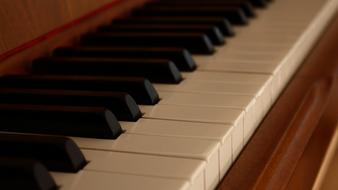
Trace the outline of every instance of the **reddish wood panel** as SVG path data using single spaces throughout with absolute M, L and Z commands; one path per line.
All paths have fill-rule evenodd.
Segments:
M 148 0 L 102 0 L 96 1 L 95 7 L 92 0 L 81 0 L 61 1 L 51 0 L 45 2 L 58 2 L 54 4 L 43 3 L 38 5 L 45 5 L 38 8 L 33 2 L 41 2 L 39 1 L 27 1 L 33 4 L 30 5 L 35 16 L 28 17 L 29 10 L 21 10 L 24 12 L 17 14 L 30 18 L 26 23 L 16 17 L 14 9 L 21 6 L 20 1 L 13 1 L 13 5 L 9 3 L 7 4 L 8 0 L 0 1 L 0 7 L 6 6 L 10 8 L 0 9 L 0 15 L 5 14 L 6 16 L 0 19 L 1 26 L 0 33 L 0 44 L 4 45 L 0 49 L 6 53 L 0 54 L 0 73 L 11 73 L 24 73 L 32 60 L 36 58 L 50 53 L 56 47 L 76 42 L 76 41 L 82 34 L 94 29 L 99 25 L 106 23 L 117 17 L 125 14 L 137 6 L 140 6 Z M 34 26 L 33 22 L 37 25 L 41 24 L 41 29 L 37 32 L 29 32 L 31 25 Z M 52 5 L 63 7 L 68 7 L 61 10 L 67 9 L 66 13 L 63 11 L 53 11 L 53 9 L 57 10 L 62 8 L 54 8 Z M 111 2 L 109 3 L 102 6 L 102 2 Z M 64 15 L 68 15 L 70 19 L 66 19 Z M 80 3 L 77 8 L 75 2 Z M 86 11 L 87 15 L 80 15 Z M 47 14 L 43 20 L 43 13 Z M 17 30 L 13 30 L 14 24 Z M 50 14 L 47 13 L 49 9 Z M 7 29 L 2 30 L 3 27 Z M 20 4 L 16 6 L 14 4 Z M 9 19 L 13 17 L 15 19 Z M 12 13 L 7 13 L 7 11 Z
M 284 189 L 305 189 L 302 187 L 311 187 L 316 173 L 323 157 L 329 140 L 331 136 L 332 128 L 336 126 L 338 117 L 337 102 L 337 81 L 337 77 L 338 57 L 338 18 L 331 25 L 307 58 L 301 68 L 294 77 L 263 121 L 254 135 L 232 167 L 219 185 L 219 189 Z M 317 146 L 321 148 L 313 148 Z
M 338 75 L 334 78 L 335 84 L 332 85 L 333 89 L 328 100 L 328 105 L 321 118 L 307 146 L 298 162 L 294 172 L 287 186 L 288 189 L 311 189 L 316 178 L 325 154 L 336 129 L 337 125 L 338 111 L 338 103 L 337 99 L 338 95 Z

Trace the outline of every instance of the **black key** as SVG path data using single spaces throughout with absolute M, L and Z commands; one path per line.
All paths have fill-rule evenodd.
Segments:
M 0 157 L 15 157 L 29 159 L 35 159 L 42 163 L 49 170 L 55 171 L 70 172 L 77 172 L 84 167 L 87 163 L 82 153 L 77 145 L 71 139 L 64 137 L 38 135 L 16 134 L 0 133 Z
M 173 17 L 159 16 L 136 16 L 138 17 L 133 17 L 117 20 L 113 20 L 112 24 L 164 24 L 187 25 L 189 24 L 198 25 L 202 24 L 213 25 L 219 28 L 220 31 L 226 36 L 233 36 L 235 35 L 234 30 L 229 21 L 226 19 L 222 17 L 206 17 L 198 16 L 200 17 L 181 16 L 177 17 L 177 16 Z
M 254 6 L 259 7 L 266 7 L 268 5 L 268 1 L 271 1 L 269 0 L 250 0 L 250 1 Z
M 113 113 L 108 109 L 100 107 L 81 107 L 67 106 L 45 105 L 2 104 L 1 104 L 0 105 L 0 119 L 1 123 L 0 127 L 0 131 L 15 132 L 27 133 L 46 134 L 68 136 L 73 136 L 93 138 L 115 139 L 122 133 L 122 129 Z
M 72 47 L 65 47 L 56 49 L 53 53 L 53 55 L 60 56 L 70 56 L 93 57 L 98 57 L 121 58 L 144 58 L 167 59 L 173 61 L 178 68 L 182 71 L 192 71 L 196 69 L 196 64 L 188 50 L 177 48 L 172 48 L 140 47 L 136 47 L 132 48 L 126 47 L 90 47 L 80 46 Z
M 246 25 L 248 22 L 248 18 L 246 17 L 244 12 L 240 8 L 232 7 L 226 8 L 218 7 L 212 8 L 214 7 L 207 8 L 209 7 L 203 8 L 205 7 L 162 7 L 164 8 L 159 7 L 151 8 L 144 7 L 144 8 L 133 11 L 133 15 L 140 16 L 165 16 L 169 17 L 180 16 L 195 16 L 199 17 L 202 16 L 206 17 L 210 16 L 211 17 L 215 16 L 219 17 L 223 17 L 229 20 L 231 24 L 242 25 Z
M 190 0 L 186 1 L 160 1 L 149 3 L 144 6 L 149 7 L 153 7 L 151 8 L 158 7 L 178 6 L 181 7 L 199 7 L 203 8 L 220 7 L 226 8 L 227 7 L 236 7 L 242 9 L 242 10 L 247 17 L 255 17 L 256 14 L 252 5 L 250 2 L 238 1 L 211 1 L 199 0 L 195 0 L 191 1 Z
M 103 58 L 92 58 L 70 57 L 45 57 L 37 60 L 33 62 L 32 67 L 32 73 L 46 74 L 69 75 L 77 75 L 100 76 L 136 76 L 149 78 L 152 82 L 169 83 L 178 83 L 183 79 L 178 69 L 173 62 L 167 60 L 133 59 L 125 59 Z
M 31 75 L 23 75 L 19 76 L 6 76 L 0 77 L 0 88 L 16 88 L 39 89 L 54 89 L 75 90 L 98 91 L 118 92 L 119 91 L 126 92 L 132 96 L 138 104 L 152 105 L 156 104 L 159 100 L 159 96 L 157 92 L 149 80 L 143 78 L 133 77 L 100 77 L 78 76 L 65 76 Z
M 117 92 L 106 92 L 84 91 L 56 90 L 47 90 L 25 89 L 0 89 L 0 103 L 9 104 L 21 104 L 44 105 L 56 105 L 75 106 L 98 107 L 102 106 L 107 108 L 114 113 L 118 120 L 129 121 L 137 121 L 142 115 L 142 114 L 138 106 L 131 96 L 125 93 Z
M 24 159 L 9 157 L 0 157 L 0 177 L 1 189 L 12 190 L 54 190 L 58 189 L 56 184 L 54 180 L 48 172 L 46 168 L 39 162 L 35 160 Z
M 213 45 L 211 41 L 207 36 L 202 33 L 146 33 L 138 32 L 140 33 L 128 33 L 124 32 L 118 33 L 97 32 L 83 36 L 80 43 L 83 45 L 96 45 L 105 46 L 136 47 L 150 47 L 154 46 L 163 47 L 170 47 L 183 48 L 188 49 L 191 53 L 202 54 L 212 54 L 215 50 Z
M 110 32 L 108 33 L 117 32 L 119 33 L 124 32 L 128 32 L 126 33 L 134 32 L 138 33 L 139 32 L 151 32 L 162 33 L 160 32 L 166 33 L 170 32 L 181 33 L 188 33 L 197 32 L 202 33 L 209 37 L 209 38 L 215 46 L 216 45 L 221 45 L 225 43 L 224 36 L 221 32 L 216 26 L 208 25 L 178 25 L 170 24 L 172 25 L 164 24 L 155 24 L 151 25 L 147 24 L 114 24 L 112 25 L 102 26 L 98 28 L 98 31 L 103 32 Z

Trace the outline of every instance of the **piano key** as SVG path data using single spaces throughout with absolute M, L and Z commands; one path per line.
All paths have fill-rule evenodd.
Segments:
M 194 93 L 164 92 L 160 92 L 162 99 L 159 103 L 159 105 L 173 105 L 192 106 L 205 107 L 224 108 L 228 108 L 239 109 L 244 111 L 243 122 L 243 129 L 238 129 L 243 132 L 244 143 L 245 143 L 252 131 L 259 123 L 265 114 L 267 110 L 267 106 L 261 102 L 262 97 L 257 97 L 245 95 L 240 95 L 236 94 L 232 95 L 231 94 L 205 93 Z M 234 140 L 234 144 L 240 147 L 241 142 L 240 137 L 238 140 Z M 269 97 L 270 93 L 263 96 L 264 98 Z M 237 146 L 233 148 L 236 150 Z
M 153 8 L 149 7 L 144 7 L 144 8 L 133 11 L 132 15 L 139 16 L 165 16 L 169 17 L 176 16 L 202 16 L 207 16 L 214 17 L 212 16 L 219 17 L 223 17 L 229 20 L 231 24 L 240 25 L 245 25 L 249 23 L 248 19 L 245 15 L 241 8 L 237 7 L 208 7 L 204 8 L 204 7 L 160 7 Z
M 266 62 L 261 63 L 255 62 L 251 63 L 243 62 L 237 61 L 239 62 L 233 61 L 229 63 L 223 63 L 201 64 L 201 66 L 199 66 L 199 70 L 204 71 L 211 71 L 236 72 L 260 74 L 271 74 L 275 73 L 278 69 L 278 65 L 274 65 Z
M 238 122 L 242 123 L 242 116 L 243 112 L 238 109 L 225 108 L 209 107 L 190 106 L 172 105 L 160 105 L 162 104 L 154 106 L 142 106 L 141 108 L 144 113 L 145 111 L 144 118 L 152 118 L 165 119 L 183 121 L 208 122 L 206 123 L 216 123 L 233 124 Z
M 35 159 L 41 162 L 48 170 L 68 172 L 76 172 L 83 168 L 87 163 L 84 157 L 79 148 L 71 139 L 63 137 L 50 136 L 36 135 L 18 134 L 10 133 L 0 133 L 0 157 L 14 157 L 31 159 Z
M 226 36 L 233 36 L 235 35 L 234 30 L 232 26 L 227 19 L 220 17 L 209 17 L 211 16 L 206 17 L 198 16 L 200 17 L 178 16 L 173 17 L 157 16 L 136 16 L 138 17 L 123 18 L 125 19 L 115 20 L 111 23 L 114 24 L 151 24 L 149 25 L 158 24 L 166 24 L 185 25 L 189 24 L 198 25 L 212 25 L 218 27 L 222 34 Z
M 210 123 L 220 124 L 233 125 L 234 131 L 237 135 L 236 140 L 234 143 L 234 148 L 233 153 L 237 156 L 243 145 L 244 136 L 244 110 L 234 108 L 212 107 L 207 107 L 192 105 L 169 105 L 162 104 L 151 107 L 149 106 L 142 106 L 141 108 L 144 113 L 143 118 L 168 120 L 183 121 Z
M 208 63 L 217 64 L 226 64 L 229 62 L 239 62 L 251 64 L 252 63 L 263 63 L 272 64 L 276 65 L 276 62 L 280 61 L 283 57 L 282 56 L 283 51 L 267 52 L 248 52 L 244 50 L 243 51 L 233 50 L 232 50 L 228 48 L 223 48 L 225 49 L 219 49 L 220 52 L 215 53 L 215 56 L 211 57 L 202 56 L 198 56 L 198 55 L 194 56 L 195 59 L 199 60 L 199 65 Z M 222 60 L 223 57 L 223 62 Z
M 83 107 L 40 105 L 31 105 L 9 104 L 0 104 L 0 118 L 2 122 L 0 126 L 0 131 L 28 133 L 46 134 L 68 136 L 76 136 L 94 138 L 116 139 L 122 132 L 122 129 L 114 115 L 111 111 L 101 107 Z
M 251 95 L 257 98 L 262 97 L 267 98 L 262 101 L 270 104 L 270 98 L 269 98 L 272 87 L 272 85 L 277 85 L 273 79 L 267 75 L 261 75 L 264 77 L 258 77 L 259 75 L 244 74 L 230 73 L 215 73 L 214 77 L 210 76 L 215 72 L 197 72 L 196 78 L 194 75 L 187 75 L 188 77 L 178 85 L 172 85 L 156 84 L 155 86 L 159 91 L 164 92 L 179 92 L 202 93 L 217 93 L 224 94 L 247 95 Z M 221 79 L 232 79 L 228 81 L 226 80 L 218 80 Z M 254 79 L 254 80 L 250 82 L 250 79 Z M 240 77 L 244 77 L 241 80 Z M 208 78 L 207 80 L 204 78 Z
M 163 120 L 161 119 L 149 119 L 143 118 L 135 122 L 121 122 L 122 127 L 126 130 L 126 134 L 135 134 L 148 135 L 163 136 L 174 137 L 187 138 L 206 139 L 218 141 L 220 144 L 220 160 L 221 164 L 220 169 L 221 176 L 223 176 L 232 163 L 233 157 L 233 153 L 232 151 L 237 149 L 241 142 L 235 139 L 241 139 L 240 130 L 235 130 L 231 125 L 223 124 L 205 123 L 186 121 Z
M 194 7 L 209 8 L 214 7 L 212 8 L 219 7 L 223 7 L 225 8 L 230 7 L 234 7 L 242 9 L 242 10 L 247 17 L 255 17 L 255 12 L 253 7 L 251 3 L 242 1 L 203 1 L 200 0 L 196 1 L 159 1 L 145 4 L 145 7 L 150 7 L 154 8 L 163 7 L 178 7 L 176 6 L 185 7 Z
M 266 7 L 267 6 L 269 1 L 273 1 L 271 0 L 250 0 L 250 1 L 254 6 L 259 7 Z
M 151 24 L 153 25 L 147 24 L 143 24 L 145 25 L 140 24 L 134 25 L 136 24 L 111 24 L 113 25 L 108 25 L 99 27 L 98 30 L 99 32 L 116 33 L 126 32 L 129 33 L 136 32 L 134 33 L 143 32 L 147 32 L 166 33 L 170 32 L 181 33 L 188 33 L 197 32 L 202 33 L 209 37 L 209 38 L 215 46 L 216 45 L 223 45 L 225 42 L 224 37 L 220 30 L 217 27 L 208 25 L 176 25 L 172 24 L 172 25 L 165 24 L 159 25 L 161 24 Z
M 123 58 L 130 58 L 128 57 L 139 58 L 167 59 L 173 61 L 176 65 L 181 71 L 192 71 L 196 69 L 196 64 L 193 59 L 189 51 L 185 49 L 175 48 L 146 47 L 117 47 L 119 46 L 114 47 L 110 46 L 111 47 L 94 47 L 75 46 L 71 47 L 66 47 L 58 48 L 54 50 L 53 55 L 60 56 L 65 56 L 98 57 Z
M 182 80 L 181 75 L 178 69 L 174 64 L 174 63 L 168 60 L 134 59 L 100 58 L 78 57 L 46 57 L 34 61 L 32 65 L 32 72 L 36 74 L 43 74 L 66 75 L 78 75 L 101 76 L 132 76 L 145 77 L 149 78 L 152 82 L 169 83 L 178 83 Z
M 206 176 L 206 185 L 207 189 L 214 188 L 217 184 L 220 177 L 220 168 L 227 163 L 220 162 L 219 156 L 219 143 L 216 141 L 205 139 L 184 138 L 160 136 L 130 134 L 122 134 L 118 139 L 113 141 L 111 140 L 97 139 L 81 138 L 75 137 L 73 138 L 82 150 L 88 149 L 92 150 L 125 152 L 150 155 L 194 159 L 201 160 L 206 162 L 205 170 Z
M 211 76 L 211 80 L 201 80 L 197 78 L 193 79 L 193 80 L 189 78 L 185 80 L 180 84 L 176 86 L 170 85 L 156 85 L 156 87 L 161 93 L 166 92 L 174 92 L 180 94 L 182 94 L 178 92 L 187 93 L 194 93 L 199 94 L 194 96 L 200 96 L 201 100 L 195 99 L 187 100 L 186 102 L 179 100 L 176 102 L 172 101 L 169 103 L 174 105 L 179 103 L 180 101 L 183 106 L 190 102 L 191 106 L 192 104 L 198 105 L 203 102 L 208 102 L 208 100 L 203 100 L 210 97 L 209 102 L 214 101 L 211 99 L 219 96 L 220 98 L 222 94 L 227 96 L 230 95 L 242 95 L 247 95 L 255 97 L 253 102 L 252 102 L 246 106 L 240 106 L 240 104 L 236 105 L 227 103 L 223 105 L 226 107 L 236 107 L 242 110 L 246 110 L 246 115 L 244 118 L 245 121 L 244 126 L 244 142 L 248 142 L 247 141 L 258 123 L 263 117 L 268 110 L 272 102 L 276 95 L 273 92 L 273 85 L 278 83 L 269 78 L 265 81 L 252 83 L 248 82 L 244 83 L 235 82 L 227 82 L 213 81 Z M 140 108 L 144 111 L 144 106 Z M 217 79 L 221 78 L 219 75 Z M 232 78 L 236 79 L 233 75 Z M 197 101 L 194 103 L 191 101 Z M 248 77 L 251 78 L 256 78 L 254 77 Z M 179 107 L 176 109 L 180 109 Z
M 0 89 L 0 103 L 11 104 L 20 104 L 43 105 L 75 106 L 98 107 L 105 107 L 112 111 L 117 118 L 117 119 L 127 121 L 137 121 L 142 115 L 140 110 L 138 106 L 131 96 L 125 93 L 121 92 L 102 92 L 82 91 L 60 90 L 47 90 L 25 89 Z
M 82 150 L 88 159 L 89 163 L 84 170 L 89 171 L 94 171 L 114 173 L 121 173 L 131 175 L 149 176 L 154 177 L 182 179 L 188 181 L 190 184 L 190 189 L 204 189 L 205 185 L 204 183 L 205 177 L 205 161 L 194 159 L 179 158 L 138 154 L 118 152 L 105 151 L 87 150 Z
M 217 93 L 232 94 L 253 95 L 260 94 L 262 86 L 260 84 L 240 83 L 223 82 L 221 81 L 217 82 L 211 81 L 187 80 L 183 80 L 180 84 L 176 85 L 160 84 L 155 84 L 155 88 L 160 91 L 164 91 L 185 92 L 193 92 L 200 93 L 198 92 Z
M 159 100 L 159 96 L 157 92 L 154 88 L 150 81 L 144 78 L 134 77 L 106 77 L 84 76 L 62 76 L 40 75 L 17 75 L 15 76 L 4 76 L 0 77 L 0 88 L 9 88 L 36 89 L 53 89 L 76 90 L 98 91 L 115 92 L 120 92 L 118 91 L 126 92 L 132 96 L 136 101 L 139 104 L 151 105 L 156 104 Z
M 233 94 L 203 93 L 176 92 L 160 91 L 160 94 L 161 100 L 158 104 L 181 105 L 189 105 L 202 106 L 219 107 L 223 107 L 242 108 L 250 104 L 250 103 L 254 98 L 254 96 Z
M 44 166 L 40 163 L 34 160 L 21 159 L 17 158 L 9 157 L 0 157 L 0 173 L 1 189 L 12 189 L 17 190 L 21 189 L 42 190 L 46 190 L 57 189 L 55 182 Z
M 147 33 L 143 32 L 133 33 L 128 33 L 124 32 L 118 33 L 98 32 L 94 33 L 85 35 L 81 38 L 81 45 L 109 46 L 111 45 L 115 46 L 128 47 L 149 47 L 153 46 L 164 47 L 169 47 L 184 48 L 188 49 L 191 53 L 202 54 L 212 54 L 214 51 L 214 47 L 212 43 L 208 37 L 202 33 L 172 33 Z
M 192 73 L 183 73 L 183 76 L 185 79 L 209 81 L 220 82 L 244 83 L 254 83 L 263 84 L 271 78 L 271 76 L 269 75 L 257 74 L 237 73 L 214 72 L 200 71 L 196 71 Z
M 157 190 L 159 187 L 164 190 L 171 190 L 173 189 L 186 190 L 190 189 L 190 183 L 186 180 L 172 178 L 150 177 L 148 176 L 132 175 L 116 173 L 112 173 L 92 171 L 81 171 L 76 174 L 72 174 L 56 172 L 52 172 L 52 175 L 58 185 L 61 185 L 60 190 L 90 190 L 94 189 L 98 190 L 115 189 L 138 189 L 141 187 L 148 190 Z

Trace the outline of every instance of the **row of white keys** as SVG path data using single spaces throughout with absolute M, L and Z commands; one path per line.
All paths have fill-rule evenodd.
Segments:
M 124 152 L 129 153 L 142 154 L 180 158 L 186 158 L 196 160 L 200 160 L 205 162 L 205 166 L 203 171 L 204 175 L 204 187 L 207 189 L 211 189 L 216 186 L 220 176 L 220 158 L 221 156 L 219 150 L 220 144 L 217 140 L 180 137 L 147 135 L 125 133 L 119 136 L 120 137 L 116 140 L 88 139 L 74 138 L 77 144 L 83 149 Z M 229 156 L 228 160 L 231 161 L 231 147 L 225 156 Z M 176 168 L 174 164 L 171 168 Z M 193 180 L 192 183 L 196 183 Z
M 54 172 L 53 175 L 58 183 L 62 185 L 61 189 L 81 189 L 84 187 L 94 185 L 100 181 L 106 185 L 94 189 L 106 189 L 109 187 L 112 189 L 131 189 L 131 187 L 137 187 L 143 189 L 157 189 L 161 188 L 168 189 L 175 187 L 175 189 L 195 189 L 200 190 L 205 189 L 204 176 L 205 161 L 199 160 L 168 157 L 129 153 L 106 151 L 88 150 L 82 149 L 82 151 L 89 162 L 84 169 L 76 174 L 72 174 L 64 175 L 64 173 Z M 97 175 L 90 175 L 94 173 Z
M 181 86 L 188 86 L 188 90 L 184 88 L 180 89 L 175 89 L 157 85 L 156 87 L 164 99 L 156 107 L 141 107 L 145 114 L 144 118 L 135 123 L 123 122 L 121 126 L 128 131 L 115 141 L 106 140 L 74 138 L 83 151 L 91 162 L 80 173 L 65 175 L 53 174 L 66 189 L 106 189 L 110 187 L 121 189 L 133 189 L 142 187 L 144 189 L 197 189 L 212 189 L 225 172 L 236 155 L 238 140 L 250 136 L 250 132 L 245 133 L 249 130 L 244 127 L 244 134 L 240 138 L 240 121 L 245 121 L 251 106 L 259 108 L 263 103 L 272 102 L 274 94 L 274 88 L 281 89 L 280 81 L 283 75 L 278 73 L 286 72 L 282 66 L 266 63 L 276 67 L 270 72 L 261 72 L 267 74 L 252 74 L 257 72 L 244 72 L 248 74 L 212 72 L 197 72 L 190 74 L 185 74 L 185 80 Z M 251 46 L 263 50 L 267 47 L 272 56 L 264 59 L 270 61 L 281 52 L 286 52 L 286 48 L 292 44 L 288 42 L 284 44 L 270 44 L 266 42 L 258 44 L 246 44 L 238 42 L 234 39 L 229 42 L 229 46 L 247 47 Z M 223 100 L 218 106 L 211 100 L 195 102 L 206 96 L 220 100 L 221 94 L 229 98 L 228 102 Z M 206 85 L 199 89 L 193 85 L 191 81 Z M 241 79 L 236 80 L 236 75 L 243 75 L 247 77 L 246 82 Z M 230 91 L 218 91 L 214 89 L 227 86 Z M 264 93 L 265 97 L 270 93 L 272 100 L 262 98 Z M 254 59 L 257 55 L 249 55 L 246 59 Z M 294 24 L 302 30 L 302 25 Z M 290 30 L 291 35 L 298 33 Z M 261 50 L 256 53 L 265 54 Z M 192 96 L 191 92 L 199 92 Z M 236 89 L 233 84 L 239 84 Z M 188 121 L 185 115 L 193 121 Z M 232 59 L 235 59 L 237 55 L 233 55 Z M 202 103 L 198 107 L 195 103 Z M 155 167 L 149 165 L 154 162 Z M 210 114 L 211 110 L 216 116 Z M 211 102 L 211 105 L 203 105 Z M 214 84 L 213 88 L 208 86 Z M 223 112 L 225 117 L 221 118 Z M 235 98 L 236 94 L 239 98 Z
M 263 17 L 263 19 L 259 19 L 246 28 L 237 32 L 237 37 L 229 41 L 229 46 L 221 47 L 211 59 L 201 56 L 195 56 L 201 70 L 213 72 L 213 71 L 234 72 L 255 73 L 259 73 L 271 75 L 273 83 L 272 100 L 274 100 L 283 88 L 288 80 L 296 69 L 304 56 L 304 53 L 297 54 L 293 53 L 294 56 L 286 56 L 289 50 L 295 46 L 296 46 L 300 38 L 304 36 L 299 35 L 309 26 L 310 22 L 309 22 L 315 14 L 315 11 L 311 10 L 306 11 L 306 17 L 301 21 L 291 22 L 292 27 L 288 27 L 290 18 L 298 18 L 298 10 L 289 14 L 290 9 L 287 16 L 280 12 L 278 13 L 273 12 L 275 21 L 273 29 L 268 30 L 282 31 L 282 33 L 278 32 L 265 32 L 266 28 L 272 28 L 268 26 L 273 22 L 269 11 L 263 12 L 259 16 Z M 305 52 L 311 47 L 311 43 L 308 43 L 302 46 L 298 45 L 296 49 Z M 282 22 L 285 18 L 288 22 Z M 230 47 L 237 47 L 239 48 L 227 48 Z M 312 36 L 314 41 L 316 38 Z M 307 33 L 312 32 L 308 30 Z M 233 50 L 238 49 L 242 51 Z M 288 28 L 294 28 L 291 30 Z M 295 26 L 297 26 L 295 31 Z
M 227 124 L 232 124 L 234 129 L 233 132 L 237 134 L 233 141 L 234 157 L 237 156 L 242 146 L 240 143 L 246 143 L 255 128 L 269 108 L 271 104 L 272 83 L 271 78 L 267 75 L 255 75 L 231 73 L 213 72 L 201 72 L 197 71 L 193 73 L 184 75 L 187 78 L 178 85 L 155 85 L 159 92 L 164 95 L 164 101 L 159 103 L 160 108 L 176 105 L 178 111 L 181 107 L 190 108 L 190 114 L 197 117 L 195 121 L 206 122 L 217 122 Z M 174 117 L 169 117 L 167 112 L 154 112 L 158 107 L 154 107 L 145 116 L 151 118 L 155 117 L 160 118 L 164 118 L 166 113 L 167 119 L 174 119 Z M 243 116 L 239 114 L 234 118 L 227 118 L 224 114 L 228 116 L 235 114 L 238 109 L 243 112 Z M 196 111 L 200 109 L 205 112 L 203 116 L 197 116 Z M 243 130 L 237 121 L 241 116 L 243 118 Z M 176 111 L 175 119 L 179 119 L 180 114 L 182 118 L 186 116 Z M 242 130 L 243 137 L 239 136 Z M 166 100 L 165 96 L 170 96 Z M 207 117 L 212 117 L 209 121 Z M 213 111 L 209 109 L 214 109 Z

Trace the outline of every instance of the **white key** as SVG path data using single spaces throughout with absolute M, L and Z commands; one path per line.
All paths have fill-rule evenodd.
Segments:
M 271 74 L 275 73 L 278 69 L 278 65 L 265 62 L 249 61 L 231 61 L 224 63 L 215 62 L 209 61 L 211 62 L 204 62 L 199 68 L 198 66 L 198 70 L 207 71 L 212 71 L 221 72 L 219 71 L 228 72 L 241 72 L 245 73 L 264 74 Z
M 176 157 L 202 160 L 206 162 L 205 172 L 206 184 L 207 190 L 215 187 L 219 181 L 221 164 L 219 159 L 220 155 L 218 150 L 220 145 L 217 141 L 204 139 L 186 138 L 146 135 L 128 134 L 121 134 L 116 140 L 95 139 L 72 137 L 81 149 L 85 149 L 109 151 L 113 151 L 131 153 L 147 154 L 152 155 Z
M 191 185 L 192 189 L 205 189 L 205 161 L 194 159 L 189 159 L 169 157 L 147 155 L 141 154 L 135 154 L 116 152 L 104 151 L 82 150 L 86 158 L 90 162 L 85 166 L 84 170 L 124 174 L 154 177 L 181 179 L 189 181 Z
M 156 106 L 141 106 L 141 110 L 145 112 L 144 118 L 159 119 L 163 119 L 181 121 L 189 121 L 207 123 L 225 124 L 229 124 L 233 126 L 233 134 L 236 136 L 233 140 L 233 156 L 237 156 L 239 153 L 243 145 L 244 136 L 244 111 L 237 109 L 228 108 L 210 107 L 187 106 L 177 105 L 158 105 Z
M 173 92 L 159 91 L 159 94 L 161 99 L 159 103 L 157 104 L 163 105 L 161 104 L 172 105 L 188 105 L 192 106 L 213 107 L 220 107 L 235 108 L 239 108 L 244 109 L 254 101 L 254 96 L 246 95 L 223 94 L 219 93 L 202 93 L 180 92 Z
M 153 177 L 113 173 L 106 172 L 88 171 L 83 170 L 75 174 L 70 173 L 52 172 L 52 176 L 60 187 L 60 190 L 92 190 L 123 189 L 129 190 L 138 189 L 156 190 L 161 189 L 170 190 L 174 189 L 181 190 L 191 190 L 189 182 L 185 180 L 180 179 L 176 179 Z
M 172 93 L 164 92 L 160 92 L 160 96 L 164 98 L 158 104 L 177 105 L 185 105 L 194 106 L 209 107 L 213 107 L 234 108 L 243 110 L 245 112 L 243 118 L 244 119 L 243 128 L 244 143 L 245 143 L 254 130 L 261 120 L 265 113 L 266 109 L 265 105 L 261 102 L 257 102 L 254 96 L 238 95 L 219 94 L 213 93 L 184 93 L 170 92 Z M 257 99 L 260 100 L 260 98 Z
M 237 73 L 214 72 L 203 71 L 195 71 L 191 73 L 187 72 L 182 74 L 185 79 L 193 80 L 196 81 L 196 80 L 209 81 L 217 82 L 232 83 L 252 83 L 263 84 L 270 80 L 271 76 L 272 75 L 257 74 Z
M 186 138 L 190 138 L 209 139 L 214 140 L 220 143 L 220 150 L 219 148 L 220 156 L 220 177 L 222 177 L 230 166 L 233 159 L 232 154 L 233 156 L 232 150 L 236 148 L 236 143 L 232 143 L 232 139 L 234 139 L 239 136 L 235 133 L 233 133 L 233 129 L 231 125 L 219 124 L 204 123 L 192 122 L 176 121 L 168 120 L 146 119 L 142 118 L 135 122 L 121 122 L 121 124 L 126 131 L 126 133 L 141 134 L 153 135 L 160 136 L 172 136 Z
M 248 111 L 248 117 L 244 119 L 248 121 L 245 122 L 246 125 L 243 130 L 244 130 L 244 143 L 246 143 L 248 139 L 251 135 L 255 129 L 258 122 L 255 118 L 262 118 L 268 110 L 271 105 L 272 98 L 278 94 L 272 94 L 273 86 L 279 85 L 279 80 L 271 81 L 271 78 L 268 79 L 265 84 L 247 83 L 235 83 L 219 82 L 199 80 L 195 80 L 188 78 L 180 83 L 179 85 L 170 85 L 160 84 L 154 86 L 161 92 L 179 92 L 196 93 L 211 94 L 209 93 L 222 94 L 247 95 L 256 97 L 255 102 L 256 102 L 254 107 L 252 103 L 242 107 L 239 109 L 245 110 L 252 110 L 256 109 L 255 112 L 251 112 L 256 114 L 251 114 L 250 115 Z M 203 117 L 210 116 L 209 112 L 213 113 L 211 109 L 206 114 L 204 113 L 199 115 L 199 122 Z M 208 120 L 203 120 L 203 122 L 210 122 L 215 121 L 216 117 Z M 173 109 L 170 113 L 176 113 Z M 193 112 L 191 108 L 191 114 L 194 114 L 194 110 Z M 160 112 L 160 110 L 157 110 L 156 113 Z M 217 77 L 221 79 L 221 76 Z M 273 82 L 277 84 L 273 84 Z
M 156 84 L 154 85 L 157 90 L 165 92 L 165 91 L 172 92 L 188 92 L 205 93 L 203 92 L 210 93 L 217 93 L 232 94 L 253 95 L 260 94 L 261 90 L 263 84 L 243 83 L 233 83 L 223 82 L 205 81 L 201 80 L 185 79 L 187 80 L 183 80 L 180 84 L 176 85 L 166 84 Z

